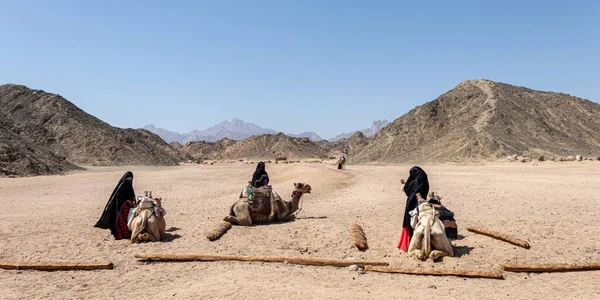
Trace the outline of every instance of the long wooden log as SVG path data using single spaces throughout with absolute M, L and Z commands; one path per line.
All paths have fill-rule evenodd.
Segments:
M 530 244 L 526 241 L 516 238 L 510 236 L 506 234 L 486 229 L 468 226 L 467 229 L 469 231 L 481 234 L 500 240 L 507 242 L 514 245 L 522 247 L 528 249 L 530 248 Z
M 354 245 L 361 251 L 366 251 L 368 248 L 368 244 L 363 229 L 358 224 L 354 223 L 350 226 L 350 232 L 352 237 L 354 241 Z
M 324 266 L 328 266 L 345 267 L 353 265 L 363 266 L 368 265 L 387 266 L 388 262 L 355 260 L 333 259 L 302 257 L 276 257 L 254 256 L 221 255 L 191 254 L 168 254 L 146 253 L 137 253 L 134 257 L 143 260 L 170 261 L 244 261 L 280 262 L 286 262 L 292 264 Z
M 445 276 L 456 276 L 463 277 L 482 278 L 499 279 L 503 279 L 503 275 L 501 271 L 490 271 L 468 270 L 456 270 L 425 268 L 396 267 L 377 266 L 367 266 L 364 271 L 370 271 L 386 273 L 397 273 L 413 275 L 422 275 Z
M 502 267 L 503 270 L 513 272 L 560 272 L 581 271 L 596 270 L 600 270 L 600 262 L 588 262 L 590 263 L 570 264 L 503 264 Z
M 5 269 L 28 269 L 49 271 L 64 270 L 85 270 L 108 269 L 113 269 L 113 262 L 22 262 L 0 261 L 0 268 Z
M 213 241 L 218 239 L 225 234 L 228 230 L 232 228 L 232 225 L 228 222 L 223 221 L 216 227 L 206 233 L 206 236 L 208 240 Z

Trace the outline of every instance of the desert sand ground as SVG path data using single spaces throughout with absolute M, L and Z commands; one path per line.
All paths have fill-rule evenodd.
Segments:
M 347 166 L 347 170 L 339 171 L 332 164 L 266 164 L 273 187 L 283 196 L 287 196 L 295 182 L 311 183 L 313 193 L 304 196 L 302 210 L 297 221 L 248 227 L 235 226 L 219 240 L 210 243 L 205 237 L 205 232 L 222 220 L 251 176 L 255 166 L 242 163 L 169 167 L 95 168 L 62 176 L 0 179 L 0 261 L 112 261 L 115 265 L 114 270 L 49 272 L 25 270 L 0 270 L 0 299 L 111 299 L 115 298 L 194 299 L 413 299 L 422 297 L 448 299 L 544 299 L 552 298 L 600 299 L 600 271 L 534 274 L 505 272 L 503 280 L 373 273 L 360 274 L 345 268 L 306 266 L 276 263 L 240 262 L 141 263 L 132 256 L 139 252 L 190 253 L 367 259 L 388 261 L 391 265 L 492 269 L 501 263 L 583 262 L 600 260 L 598 189 L 600 181 L 600 162 L 579 162 L 509 163 L 421 165 L 428 174 L 431 188 L 443 195 L 443 203 L 455 213 L 461 238 L 453 242 L 458 255 L 436 263 L 417 262 L 396 248 L 401 230 L 401 219 L 406 199 L 399 180 L 407 177 L 410 166 Z M 132 244 L 127 240 L 115 241 L 108 230 L 93 228 L 120 176 L 128 169 L 134 172 L 134 187 L 138 196 L 146 189 L 163 198 L 169 237 L 164 242 Z M 529 241 L 532 246 L 529 250 L 466 231 L 470 225 L 501 231 Z M 352 222 L 358 222 L 365 231 L 370 249 L 362 253 L 352 245 L 348 228 Z

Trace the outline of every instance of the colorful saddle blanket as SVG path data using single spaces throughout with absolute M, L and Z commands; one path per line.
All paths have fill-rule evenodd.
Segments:
M 253 220 L 261 220 L 264 218 L 268 218 L 271 213 L 271 204 L 272 188 L 269 186 L 264 186 L 257 188 L 253 188 L 250 198 L 251 207 L 252 207 L 251 213 Z

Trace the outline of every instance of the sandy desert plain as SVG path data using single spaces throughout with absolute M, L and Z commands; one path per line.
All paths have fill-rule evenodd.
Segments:
M 0 299 L 130 299 L 140 298 L 167 299 L 414 299 L 426 297 L 439 299 L 600 299 L 600 271 L 560 273 L 504 273 L 504 280 L 466 278 L 450 276 L 425 276 L 351 271 L 346 268 L 255 262 L 139 262 L 133 255 L 138 253 L 223 254 L 382 260 L 393 266 L 418 266 L 448 269 L 497 270 L 502 263 L 574 263 L 600 260 L 598 189 L 600 181 L 600 161 L 524 163 L 494 162 L 479 164 L 425 164 L 419 165 L 428 173 L 431 189 L 443 195 L 443 203 L 454 212 L 459 228 L 460 239 L 453 242 L 457 254 L 434 263 L 416 261 L 397 249 L 406 197 L 401 189 L 400 179 L 407 177 L 411 165 L 349 165 L 341 172 L 331 163 L 266 164 L 272 184 L 281 196 L 287 197 L 295 182 L 310 183 L 313 192 L 303 197 L 303 208 L 296 221 L 248 227 L 235 226 L 219 239 L 211 243 L 204 234 L 221 221 L 252 175 L 255 165 L 242 163 L 205 165 L 190 164 L 174 167 L 93 167 L 66 175 L 0 179 L 0 261 L 111 261 L 115 266 L 113 270 L 69 271 L 0 270 Z M 123 173 L 128 170 L 133 171 L 136 195 L 152 189 L 154 196 L 163 197 L 168 233 L 164 242 L 133 244 L 128 240 L 115 241 L 108 230 L 94 228 L 110 194 Z M 467 231 L 466 226 L 479 226 L 503 232 L 529 241 L 531 248 L 526 249 Z M 355 221 L 363 227 L 370 248 L 362 253 L 353 246 L 348 227 Z

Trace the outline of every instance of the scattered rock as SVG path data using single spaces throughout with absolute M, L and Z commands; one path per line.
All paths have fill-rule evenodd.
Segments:
M 359 270 L 359 266 L 357 265 L 350 265 L 349 267 L 348 265 L 348 270 L 353 271 L 357 271 Z

